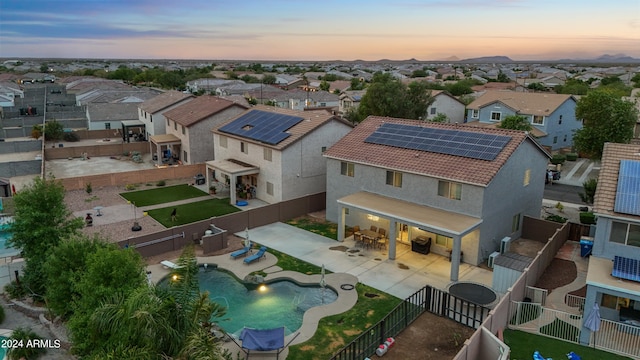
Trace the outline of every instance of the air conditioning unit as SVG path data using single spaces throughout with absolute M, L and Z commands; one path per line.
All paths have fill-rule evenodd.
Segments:
M 500 253 L 496 251 L 491 254 L 490 255 L 488 259 L 488 267 L 490 268 L 494 268 L 494 264 L 495 260 L 500 254 Z
M 510 247 L 511 237 L 506 237 L 502 239 L 500 245 L 500 253 L 503 254 L 509 252 Z

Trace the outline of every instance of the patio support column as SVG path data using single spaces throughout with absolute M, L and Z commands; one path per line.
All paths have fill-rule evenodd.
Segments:
M 394 219 L 390 219 L 388 236 L 388 248 L 389 252 L 388 257 L 391 260 L 395 260 L 396 256 L 396 222 Z
M 235 175 L 231 175 L 230 178 L 230 203 L 231 205 L 235 205 L 236 203 L 236 177 Z
M 453 237 L 453 244 L 451 256 L 451 264 L 450 281 L 458 281 L 459 271 L 461 256 L 460 257 L 461 249 L 461 237 L 462 236 L 458 235 Z
M 338 229 L 337 239 L 341 242 L 344 242 L 345 234 L 345 220 L 346 214 L 345 207 L 343 206 L 339 206 L 339 210 Z

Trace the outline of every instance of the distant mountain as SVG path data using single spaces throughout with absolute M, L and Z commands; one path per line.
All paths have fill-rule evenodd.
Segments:
M 461 60 L 456 56 L 452 55 L 452 56 L 439 60 L 439 61 L 448 62 L 456 62 Z
M 590 59 L 566 59 L 554 60 L 557 62 L 561 62 L 565 63 L 569 62 L 578 63 L 600 63 L 604 64 L 633 63 L 640 63 L 640 59 L 636 58 L 623 54 L 617 54 L 613 55 L 605 54 L 596 58 Z
M 459 60 L 460 62 L 471 63 L 513 63 L 514 61 L 508 57 L 506 56 L 488 56 L 484 57 L 472 58 L 467 59 Z

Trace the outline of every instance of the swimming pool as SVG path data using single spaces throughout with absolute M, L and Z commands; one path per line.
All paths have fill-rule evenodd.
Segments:
M 8 248 L 6 244 L 9 239 L 11 238 L 11 234 L 7 231 L 13 218 L 9 217 L 2 217 L 0 220 L 0 258 L 12 256 L 19 254 L 19 251 L 14 248 Z
M 265 289 L 261 291 L 257 285 L 243 283 L 230 273 L 223 270 L 210 267 L 205 269 L 201 267 L 198 276 L 201 291 L 209 291 L 210 300 L 226 307 L 227 311 L 223 317 L 214 319 L 227 333 L 238 335 L 244 326 L 259 329 L 269 329 L 284 326 L 286 335 L 293 333 L 301 327 L 304 314 L 310 308 L 332 303 L 337 299 L 337 293 L 328 287 L 324 289 L 319 286 L 302 286 L 292 281 L 286 280 L 280 280 L 265 284 Z

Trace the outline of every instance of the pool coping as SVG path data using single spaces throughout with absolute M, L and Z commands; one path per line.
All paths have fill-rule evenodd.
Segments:
M 305 312 L 301 327 L 290 335 L 285 336 L 285 345 L 295 345 L 309 340 L 316 332 L 320 319 L 329 316 L 342 313 L 352 308 L 358 300 L 358 294 L 355 287 L 359 279 L 353 275 L 345 273 L 329 273 L 325 275 L 325 284 L 338 294 L 338 298 L 332 303 L 311 308 Z M 229 254 L 213 256 L 196 257 L 198 264 L 214 264 L 221 268 L 231 272 L 239 279 L 243 279 L 252 272 L 263 270 L 276 266 L 278 259 L 267 251 L 264 258 L 246 265 L 242 259 L 232 259 Z M 320 284 L 321 274 L 308 275 L 292 271 L 276 271 L 266 275 L 264 280 L 271 281 L 284 279 L 293 280 L 301 285 Z M 151 271 L 149 281 L 156 283 L 170 273 L 171 269 L 159 264 L 147 265 L 147 271 Z M 175 263 L 178 259 L 165 259 Z M 349 286 L 341 287 L 346 284 L 353 286 L 352 290 Z

